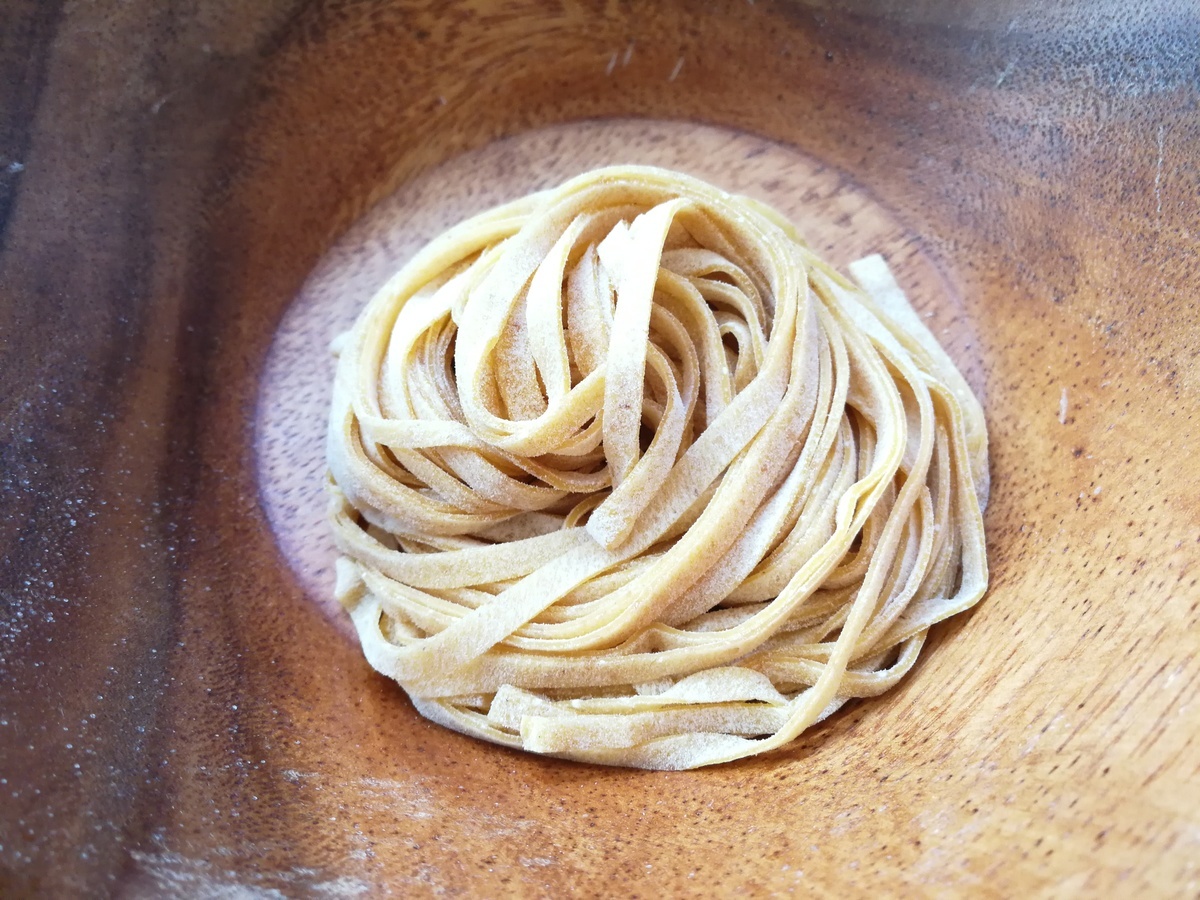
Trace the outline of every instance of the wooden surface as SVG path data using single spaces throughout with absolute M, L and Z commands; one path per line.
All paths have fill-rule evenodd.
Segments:
M 1187 2 L 1145 5 L 996 3 L 571 3 L 201 2 L 191 12 L 148 1 L 88 4 L 11 0 L 0 5 L 0 807 L 0 895 L 172 896 L 595 895 L 858 893 L 1175 896 L 1200 894 L 1200 360 L 1200 17 Z M 975 612 L 938 629 L 917 669 L 895 693 L 847 709 L 782 753 L 717 769 L 674 774 L 610 770 L 539 759 L 471 741 L 420 720 L 396 686 L 376 676 L 304 590 L 273 527 L 255 439 L 271 345 L 308 276 L 369 204 L 459 152 L 555 123 L 606 116 L 705 121 L 778 141 L 848 177 L 844 190 L 899 227 L 963 304 L 959 357 L 977 358 L 991 428 L 993 496 L 987 519 L 993 588 Z

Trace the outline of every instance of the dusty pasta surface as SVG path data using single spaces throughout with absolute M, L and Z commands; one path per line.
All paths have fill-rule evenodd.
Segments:
M 876 255 L 850 265 L 851 281 L 818 258 L 777 211 L 676 172 L 613 166 L 472 217 L 431 242 L 372 298 L 352 330 L 334 342 L 339 356 L 328 438 L 330 518 L 339 552 L 337 596 L 352 618 L 371 666 L 400 682 L 421 714 L 452 729 L 529 751 L 611 765 L 683 770 L 777 749 L 851 699 L 885 692 L 912 668 L 930 626 L 979 602 L 988 584 L 982 516 L 988 493 L 987 438 L 980 404 Z

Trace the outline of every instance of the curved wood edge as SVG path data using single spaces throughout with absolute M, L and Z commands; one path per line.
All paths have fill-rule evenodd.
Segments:
M 299 891 L 329 884 L 545 892 L 567 883 L 596 894 L 621 877 L 655 891 L 704 887 L 784 892 L 804 883 L 857 892 L 882 880 L 916 889 L 1175 892 L 1193 887 L 1198 770 L 1194 723 L 1200 513 L 1197 506 L 1197 173 L 1200 23 L 1184 3 L 1154 6 L 1159 19 L 1109 6 L 1052 21 L 1013 3 L 1014 20 L 930 2 L 903 20 L 811 4 L 679 4 L 680 15 L 590 4 L 514 4 L 506 14 L 541 13 L 519 31 L 477 18 L 470 5 L 436 17 L 429 6 L 226 2 L 183 13 L 143 2 L 105 9 L 9 3 L 0 47 L 7 185 L 0 277 L 1 510 L 0 772 L 0 886 L 12 894 L 117 889 L 144 895 L 186 882 Z M 277 556 L 257 501 L 249 433 L 257 373 L 277 319 L 323 248 L 368 202 L 447 154 L 538 123 L 618 113 L 710 119 L 788 141 L 846 167 L 923 234 L 983 323 L 997 492 L 988 518 L 993 590 L 977 613 L 935 633 L 929 659 L 887 704 L 853 709 L 780 758 L 667 780 L 532 761 L 427 727 L 308 611 Z M 634 41 L 634 62 L 610 79 L 607 61 Z M 469 67 L 438 65 L 473 34 Z M 405 129 L 410 115 L 432 124 L 436 142 Z M 526 98 L 515 111 L 500 102 L 515 89 Z M 676 92 L 662 88 L 682 56 Z M 569 51 L 547 62 L 548 41 Z M 403 87 L 372 92 L 372 78 Z

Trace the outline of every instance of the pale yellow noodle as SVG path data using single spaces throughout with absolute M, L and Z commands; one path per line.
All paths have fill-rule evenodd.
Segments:
M 451 728 L 512 747 L 592 762 L 672 770 L 714 764 L 778 748 L 852 698 L 879 695 L 910 671 L 930 626 L 977 603 L 988 583 L 982 517 L 988 494 L 987 439 L 981 407 L 952 362 L 913 311 L 878 255 L 851 265 L 856 285 L 815 256 L 778 212 L 681 174 L 643 166 L 600 169 L 470 219 L 430 243 L 374 296 L 340 348 L 328 440 L 330 517 L 339 550 L 337 596 L 352 617 L 369 663 L 404 686 L 420 713 Z

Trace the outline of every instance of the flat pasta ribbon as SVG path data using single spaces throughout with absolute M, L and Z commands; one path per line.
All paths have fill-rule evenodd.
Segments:
M 678 173 L 643 166 L 597 170 L 469 219 L 428 244 L 373 297 L 350 332 L 340 338 L 328 443 L 330 518 L 338 549 L 336 596 L 351 615 L 370 665 L 401 683 L 422 715 L 451 728 L 509 746 L 585 762 L 684 770 L 778 749 L 850 699 L 883 693 L 912 668 L 930 626 L 977 603 L 988 584 L 982 512 L 988 494 L 987 437 L 980 404 L 876 255 L 849 266 L 857 285 L 817 257 L 777 211 Z

